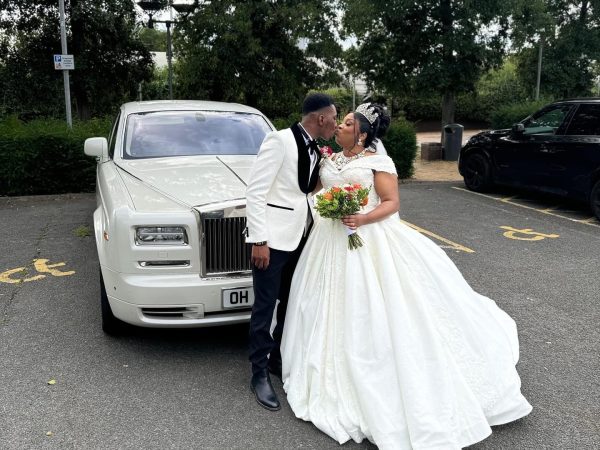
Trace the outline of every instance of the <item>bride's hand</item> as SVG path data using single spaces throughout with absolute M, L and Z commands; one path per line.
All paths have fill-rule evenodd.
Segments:
M 353 230 L 354 230 L 360 226 L 365 225 L 367 222 L 366 215 L 362 214 L 353 214 L 355 215 L 350 215 L 342 217 L 342 223 L 349 228 Z

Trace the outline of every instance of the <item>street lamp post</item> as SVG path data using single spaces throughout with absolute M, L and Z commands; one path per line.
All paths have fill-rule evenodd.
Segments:
M 166 20 L 154 20 L 152 15 L 166 8 L 174 8 L 178 13 L 186 15 L 194 11 L 194 10 L 198 5 L 198 0 L 195 0 L 191 3 L 176 3 L 171 0 L 167 1 L 162 0 L 146 0 L 144 1 L 138 1 L 137 5 L 149 14 L 148 27 L 153 29 L 155 23 L 162 23 L 166 25 L 167 35 L 167 51 L 166 53 L 168 69 L 168 76 L 169 98 L 171 101 L 173 98 L 173 80 L 172 57 L 172 49 L 171 26 L 178 22 L 172 19 Z
M 69 128 L 72 128 L 72 121 L 71 104 L 70 91 L 69 70 L 64 69 L 63 74 L 65 101 L 67 124 Z M 61 50 L 63 55 L 67 55 L 66 25 L 65 27 L 65 11 L 64 0 L 59 0 L 60 29 L 61 33 Z

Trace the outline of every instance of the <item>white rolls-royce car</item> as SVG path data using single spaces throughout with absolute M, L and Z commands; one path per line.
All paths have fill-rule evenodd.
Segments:
M 123 322 L 144 327 L 199 327 L 243 322 L 249 320 L 253 299 L 249 253 L 243 234 L 246 224 L 245 192 L 247 179 L 265 134 L 274 129 L 269 120 L 257 110 L 243 105 L 203 101 L 148 101 L 123 104 L 108 139 L 101 137 L 88 138 L 85 143 L 85 154 L 97 157 L 97 206 L 93 216 L 100 271 L 102 326 L 105 332 L 112 334 L 122 331 Z

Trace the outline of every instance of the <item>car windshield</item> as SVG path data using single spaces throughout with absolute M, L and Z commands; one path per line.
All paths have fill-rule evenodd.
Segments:
M 130 114 L 127 119 L 123 157 L 127 159 L 197 155 L 253 155 L 257 153 L 266 133 L 272 131 L 265 119 L 258 114 L 216 111 L 161 111 Z

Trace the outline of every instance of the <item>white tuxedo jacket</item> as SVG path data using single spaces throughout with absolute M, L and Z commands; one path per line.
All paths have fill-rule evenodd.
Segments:
M 310 175 L 310 155 L 298 123 L 289 128 L 267 134 L 261 146 L 251 173 L 246 192 L 247 206 L 246 210 L 247 218 L 246 243 L 265 241 L 270 248 L 286 251 L 292 251 L 296 249 L 304 232 L 310 210 L 308 203 L 308 194 L 315 188 L 318 177 L 318 163 Z

